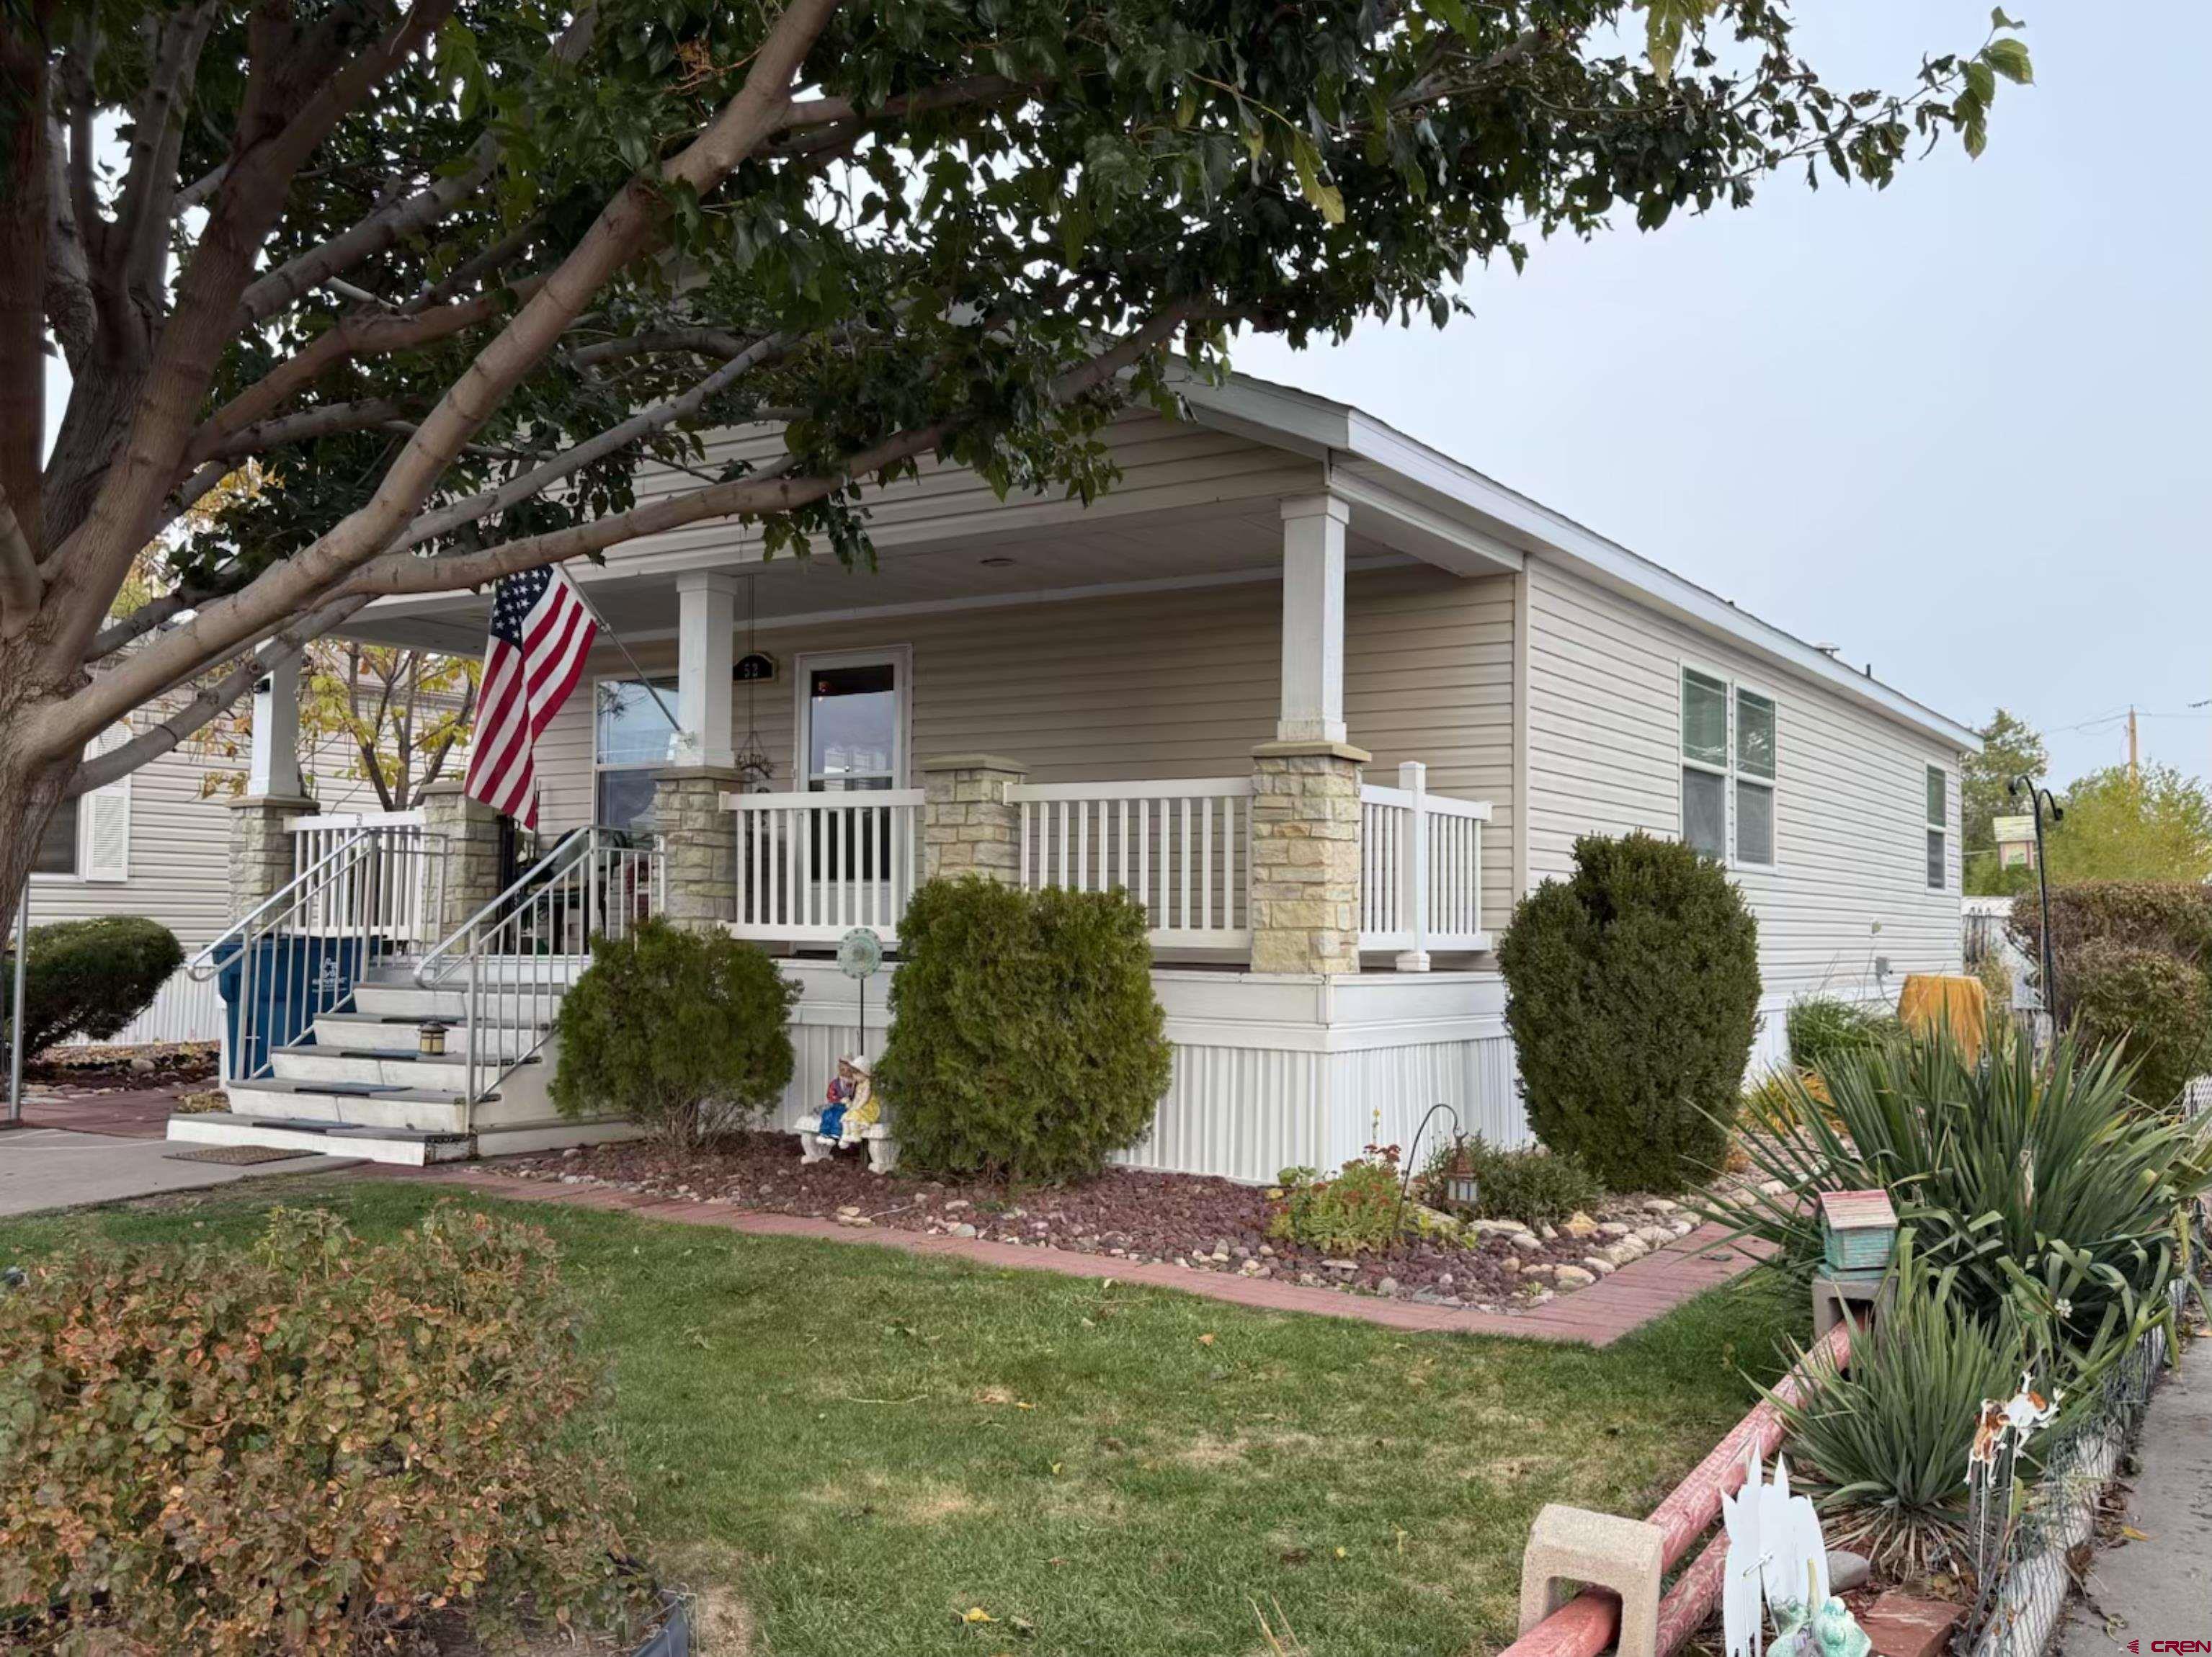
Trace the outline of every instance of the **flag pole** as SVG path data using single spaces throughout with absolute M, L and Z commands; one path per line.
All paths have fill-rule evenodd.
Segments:
M 667 721 L 672 732 L 680 738 L 686 733 L 659 689 L 623 640 L 585 592 L 580 582 L 570 577 L 563 568 L 558 572 L 605 635 L 612 640 Z

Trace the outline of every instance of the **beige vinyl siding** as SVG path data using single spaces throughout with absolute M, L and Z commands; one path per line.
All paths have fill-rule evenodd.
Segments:
M 1253 747 L 1273 737 L 1280 676 L 1280 586 L 1266 580 L 1061 603 L 980 609 L 817 628 L 763 629 L 758 644 L 778 658 L 779 682 L 752 689 L 760 744 L 776 766 L 775 787 L 790 787 L 794 753 L 794 661 L 806 652 L 904 644 L 913 649 L 910 757 L 985 750 L 1021 760 L 1038 783 L 1249 774 Z M 1486 841 L 1485 900 L 1501 918 L 1511 895 L 1512 578 L 1460 579 L 1422 566 L 1353 571 L 1347 582 L 1346 710 L 1352 740 L 1374 751 L 1370 779 L 1394 784 L 1401 759 L 1427 762 L 1431 792 L 1494 803 Z M 588 821 L 591 811 L 590 701 L 580 693 L 539 744 L 543 827 L 557 830 Z M 648 671 L 673 670 L 672 644 L 635 647 Z M 628 677 L 618 653 L 604 646 L 592 656 L 592 674 Z M 746 687 L 734 689 L 735 727 L 741 744 L 747 726 Z
M 1012 494 L 1002 501 L 976 474 L 962 467 L 927 461 L 916 477 L 866 490 L 871 535 L 881 548 L 975 533 L 997 535 L 1079 523 L 1092 530 L 1123 516 L 1313 492 L 1324 486 L 1319 462 L 1234 435 L 1132 410 L 1098 434 L 1121 476 L 1088 507 L 1059 491 Z M 674 553 L 757 543 L 757 531 L 714 520 L 628 542 L 608 554 L 611 568 Z M 711 474 L 735 458 L 769 460 L 784 452 L 781 432 L 740 428 L 711 437 L 696 470 Z M 653 466 L 641 472 L 636 487 L 640 504 L 698 487 L 696 476 Z
M 128 877 L 121 881 L 92 881 L 72 876 L 34 876 L 29 901 L 32 925 L 120 914 L 149 917 L 168 927 L 189 952 L 212 940 L 229 922 L 229 792 L 204 797 L 202 785 L 210 774 L 241 774 L 248 763 L 242 742 L 237 756 L 199 754 L 186 749 L 161 755 L 130 775 Z M 327 810 L 375 809 L 374 793 L 368 784 L 344 778 L 345 762 L 327 753 L 317 756 L 315 792 Z M 156 716 L 147 713 L 135 722 L 141 729 Z
M 1874 958 L 1887 956 L 1894 974 L 1960 968 L 1958 753 L 1954 750 L 1543 560 L 1528 563 L 1528 804 L 1529 880 L 1569 873 L 1576 835 L 1642 829 L 1671 838 L 1680 835 L 1680 675 L 1684 662 L 1725 675 L 1777 699 L 1776 863 L 1772 871 L 1740 870 L 1735 876 L 1759 922 L 1763 978 L 1770 998 L 1826 988 L 1844 994 L 1872 992 Z M 1925 883 L 1925 770 L 1938 765 L 1948 777 L 1948 889 L 1932 892 Z

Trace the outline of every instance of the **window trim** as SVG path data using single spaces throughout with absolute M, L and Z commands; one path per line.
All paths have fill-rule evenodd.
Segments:
M 1724 848 L 1721 863 L 1725 868 L 1763 874 L 1779 870 L 1781 777 L 1781 696 L 1767 683 L 1739 677 L 1708 661 L 1685 656 L 1677 659 L 1675 719 L 1678 836 L 1686 843 L 1686 799 L 1680 779 L 1683 770 L 1695 770 L 1723 778 Z M 1692 756 L 1687 750 L 1685 726 L 1688 675 L 1693 673 L 1724 686 L 1726 711 L 1725 763 L 1718 764 Z M 1773 776 L 1763 776 L 1741 768 L 1738 745 L 1739 695 L 1744 692 L 1763 700 L 1773 709 L 1775 726 L 1775 765 Z M 1767 791 L 1773 807 L 1770 824 L 1770 857 L 1763 862 L 1744 859 L 1739 853 L 1737 789 L 1741 782 Z
M 664 678 L 659 671 L 649 671 L 641 676 L 634 671 L 605 672 L 592 675 L 590 718 L 591 780 L 589 820 L 595 824 L 599 822 L 601 804 L 600 778 L 603 773 L 665 769 L 678 762 L 671 755 L 651 760 L 602 762 L 598 744 L 598 699 L 601 685 L 607 683 L 647 683 L 659 687 L 672 707 L 678 683 L 672 668 Z
M 1947 895 L 1954 890 L 1949 861 L 1951 809 L 1955 792 L 1950 772 L 1939 763 L 1923 762 L 1923 871 L 1926 890 Z M 1931 779 L 1941 779 L 1943 792 L 1942 811 L 1941 822 L 1931 816 L 1927 809 L 1927 783 Z M 1941 881 L 1926 881 L 1925 853 L 1931 838 L 1940 842 Z
M 119 886 L 127 884 L 131 877 L 134 772 L 76 797 L 71 869 L 67 871 L 33 871 L 27 877 L 33 884 L 47 887 Z M 95 865 L 92 853 L 92 835 L 102 804 L 122 813 L 123 844 L 120 863 L 111 865 Z M 130 739 L 133 733 L 128 721 L 120 721 L 103 731 L 84 747 L 82 756 L 87 761 L 109 752 Z
M 890 645 L 797 653 L 793 659 L 793 744 L 790 788 L 805 793 L 812 788 L 808 757 L 811 743 L 811 677 L 816 670 L 883 665 L 892 666 L 897 705 L 894 723 L 895 748 L 890 786 L 896 790 L 909 787 L 912 771 L 914 702 L 913 648 L 910 644 Z

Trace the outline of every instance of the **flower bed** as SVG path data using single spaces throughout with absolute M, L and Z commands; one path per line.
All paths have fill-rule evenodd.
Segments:
M 1098 1254 L 1487 1310 L 1530 1308 L 1588 1284 L 1694 1229 L 1691 1211 L 1663 1198 L 1615 1197 L 1558 1227 L 1530 1229 L 1509 1221 L 1474 1221 L 1460 1243 L 1410 1239 L 1389 1253 L 1334 1258 L 1270 1235 L 1273 1205 L 1264 1190 L 1211 1177 L 1120 1170 L 1061 1186 L 1024 1187 L 872 1176 L 858 1157 L 804 1165 L 787 1133 L 756 1132 L 729 1136 L 702 1151 L 677 1156 L 641 1140 L 492 1162 L 489 1170 L 520 1180 L 604 1185 L 629 1192 L 872 1226 Z

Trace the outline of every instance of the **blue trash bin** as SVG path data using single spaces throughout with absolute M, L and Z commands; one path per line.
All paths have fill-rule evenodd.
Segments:
M 218 991 L 224 1003 L 232 1079 L 247 1079 L 260 1075 L 268 1065 L 270 1049 L 300 1042 L 318 1014 L 337 1009 L 351 995 L 361 970 L 367 939 L 297 934 L 256 939 L 250 946 L 234 946 L 218 962 Z

